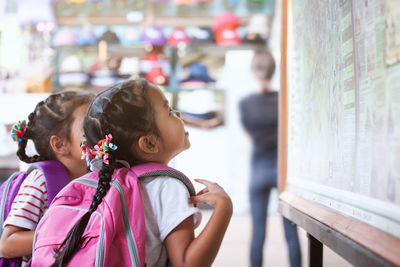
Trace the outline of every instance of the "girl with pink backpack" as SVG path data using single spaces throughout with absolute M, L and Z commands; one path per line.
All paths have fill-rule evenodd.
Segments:
M 12 128 L 12 137 L 18 144 L 17 155 L 21 161 L 30 164 L 28 171 L 15 173 L 0 187 L 1 200 L 0 205 L 0 236 L 0 266 L 24 266 L 28 264 L 32 250 L 33 239 L 35 230 L 39 221 L 48 208 L 53 197 L 70 181 L 86 173 L 86 164 L 81 158 L 79 144 L 83 130 L 82 123 L 88 106 L 93 98 L 92 94 L 81 92 L 65 91 L 53 94 L 36 105 L 35 110 L 28 116 L 28 123 L 21 121 Z M 37 154 L 29 157 L 25 151 L 28 140 L 32 141 L 36 149 Z
M 84 121 L 84 130 L 86 139 L 82 144 L 82 149 L 87 157 L 91 172 L 73 181 L 56 196 L 49 210 L 41 221 L 36 232 L 32 266 L 164 266 L 210 266 L 215 259 L 232 214 L 232 203 L 229 197 L 219 185 L 206 180 L 195 180 L 207 186 L 196 195 L 192 186 L 184 174 L 167 166 L 170 160 L 191 146 L 179 112 L 172 110 L 161 90 L 156 86 L 142 79 L 124 81 L 97 95 L 89 108 Z M 214 207 L 213 214 L 200 234 L 196 238 L 193 231 L 200 223 L 202 213 L 195 207 L 196 203 L 205 203 Z

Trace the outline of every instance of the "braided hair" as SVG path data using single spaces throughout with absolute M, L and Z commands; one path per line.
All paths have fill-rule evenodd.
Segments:
M 55 156 L 49 144 L 52 135 L 56 135 L 70 140 L 70 126 L 74 119 L 73 116 L 73 111 L 80 106 L 90 103 L 93 98 L 92 94 L 86 92 L 66 91 L 53 94 L 37 104 L 33 112 L 29 114 L 26 130 L 18 145 L 17 155 L 21 161 L 28 163 L 47 160 L 54 160 Z M 38 155 L 28 156 L 26 153 L 26 147 L 30 138 L 33 142 Z
M 137 80 L 129 80 L 118 84 L 97 95 L 89 107 L 84 120 L 84 130 L 87 140 L 87 144 L 93 149 L 96 144 L 108 134 L 112 134 L 113 137 L 112 141 L 118 148 L 115 150 L 109 150 L 109 164 L 103 164 L 99 172 L 99 183 L 89 209 L 77 222 L 69 232 L 60 247 L 56 250 L 55 261 L 52 266 L 63 266 L 67 264 L 80 247 L 82 235 L 87 225 L 92 214 L 97 208 L 110 188 L 110 184 L 114 170 L 121 166 L 115 160 L 126 160 L 131 166 L 140 162 L 140 159 L 133 152 L 133 144 L 138 141 L 140 137 L 152 133 L 159 137 L 159 133 L 155 121 L 154 114 L 147 91 L 148 88 L 151 84 L 142 78 Z

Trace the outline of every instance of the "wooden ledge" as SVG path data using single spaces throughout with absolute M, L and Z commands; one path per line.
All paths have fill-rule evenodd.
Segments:
M 306 200 L 290 192 L 286 192 L 280 193 L 280 211 L 283 215 L 297 224 L 340 255 L 352 263 L 369 263 L 368 266 L 373 266 L 371 261 L 381 264 L 378 266 L 400 266 L 400 240 L 373 227 L 341 214 L 321 205 Z M 356 256 L 364 253 L 366 261 L 361 261 Z

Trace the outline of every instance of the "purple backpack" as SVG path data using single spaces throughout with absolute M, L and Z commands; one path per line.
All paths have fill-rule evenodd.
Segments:
M 141 267 L 145 266 L 145 221 L 139 181 L 142 177 L 167 176 L 176 178 L 185 184 L 191 196 L 195 196 L 195 191 L 189 179 L 179 171 L 164 165 L 156 163 L 147 163 L 129 168 L 122 168 L 115 170 L 110 184 L 110 188 L 95 212 L 93 213 L 81 238 L 81 246 L 69 262 L 67 266 L 93 266 L 97 267 L 110 266 L 130 266 Z M 72 227 L 89 209 L 98 184 L 98 172 L 92 172 L 70 182 L 54 199 L 49 209 L 40 221 L 35 233 L 34 250 L 32 261 L 32 266 L 50 266 L 54 261 L 54 250 L 58 248 Z
M 36 162 L 31 164 L 26 172 L 24 171 L 17 172 L 11 175 L 0 187 L 0 198 L 1 196 L 0 205 L 0 237 L 3 231 L 3 225 L 11 209 L 14 200 L 17 195 L 21 185 L 30 172 L 36 169 L 40 169 L 44 174 L 46 181 L 48 193 L 48 203 L 50 204 L 53 199 L 62 188 L 70 182 L 66 171 L 64 167 L 60 162 L 53 160 Z M 13 267 L 17 267 L 21 266 L 22 257 L 20 257 L 9 259 L 3 258 L 0 254 L 0 266 L 4 267 L 8 266 Z

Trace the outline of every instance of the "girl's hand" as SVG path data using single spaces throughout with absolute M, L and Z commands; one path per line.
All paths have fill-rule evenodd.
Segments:
M 164 242 L 165 243 L 172 266 L 181 267 L 198 267 L 211 266 L 216 256 L 232 215 L 232 204 L 231 200 L 222 187 L 217 184 L 207 180 L 199 179 L 194 180 L 206 186 L 195 196 L 190 198 L 189 202 L 193 204 L 198 203 L 203 203 L 211 205 L 214 207 L 213 213 L 205 226 L 196 238 L 194 234 L 193 218 L 189 217 L 174 229 L 166 238 Z
M 195 181 L 202 184 L 206 186 L 206 187 L 199 192 L 198 192 L 196 196 L 192 197 L 188 200 L 193 204 L 198 203 L 203 203 L 208 204 L 216 208 L 219 206 L 222 206 L 231 210 L 232 212 L 232 203 L 230 198 L 223 188 L 216 183 L 207 180 L 201 179 L 195 179 Z

